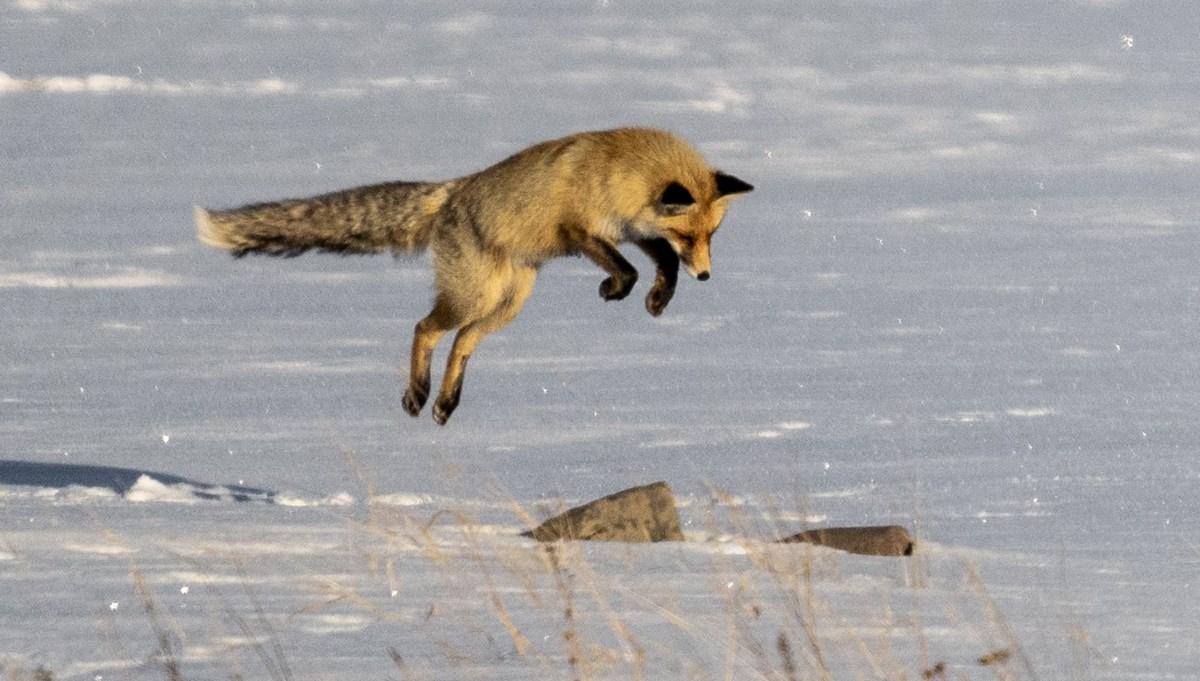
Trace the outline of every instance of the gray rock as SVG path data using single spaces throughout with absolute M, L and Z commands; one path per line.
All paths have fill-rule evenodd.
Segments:
M 566 511 L 547 520 L 537 527 L 522 534 L 543 542 L 565 540 L 640 542 L 680 541 L 684 540 L 673 495 L 666 482 L 657 482 L 648 485 L 627 489 Z

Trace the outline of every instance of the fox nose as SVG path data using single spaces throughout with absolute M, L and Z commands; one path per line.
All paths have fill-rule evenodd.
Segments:
M 696 274 L 696 279 L 700 281 L 707 281 L 711 274 L 707 271 L 701 271 Z

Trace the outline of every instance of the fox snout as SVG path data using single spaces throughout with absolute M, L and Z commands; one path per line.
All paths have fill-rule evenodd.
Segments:
M 681 263 L 690 276 L 700 281 L 707 281 L 710 277 L 711 266 L 708 241 L 703 239 L 697 239 L 693 241 L 683 243 L 671 238 L 669 241 L 679 257 Z
M 691 262 L 682 261 L 688 274 L 698 281 L 707 281 L 710 277 L 710 267 L 706 264 L 702 266 L 697 266 Z

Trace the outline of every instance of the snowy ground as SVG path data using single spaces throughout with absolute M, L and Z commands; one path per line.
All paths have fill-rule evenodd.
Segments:
M 1193 4 L 1100 2 L 826 3 L 535 3 L 167 2 L 22 0 L 0 5 L 0 664 L 11 678 L 41 666 L 63 679 L 231 677 L 281 679 L 788 678 L 788 654 L 803 678 L 916 678 L 942 661 L 948 678 L 1196 679 L 1200 424 L 1200 289 L 1198 9 Z M 714 163 L 758 187 L 733 208 L 715 243 L 713 280 L 684 282 L 665 316 L 651 320 L 637 299 L 605 304 L 594 293 L 601 274 L 581 260 L 552 263 L 518 321 L 480 346 L 451 425 L 409 419 L 400 408 L 410 331 L 431 302 L 425 261 L 327 257 L 234 260 L 193 240 L 192 205 L 222 207 L 393 179 L 440 179 L 476 170 L 532 142 L 573 131 L 629 124 L 665 126 L 693 140 Z M 554 560 L 519 536 L 522 517 L 662 478 L 673 485 L 692 544 L 565 548 Z M 766 549 L 760 541 L 810 524 L 904 523 L 924 541 L 917 557 L 899 561 Z M 1012 657 L 986 669 L 976 659 L 1001 649 Z

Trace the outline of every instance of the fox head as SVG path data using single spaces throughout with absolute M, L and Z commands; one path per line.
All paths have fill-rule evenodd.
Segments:
M 720 225 L 730 201 L 735 198 L 753 190 L 753 186 L 733 176 L 716 171 L 711 174 L 711 185 L 698 187 L 691 190 L 680 182 L 672 181 L 661 191 L 653 208 L 657 218 L 655 222 L 658 231 L 667 241 L 678 256 L 685 270 L 697 280 L 704 281 L 709 278 L 711 269 L 710 250 L 711 238 Z

